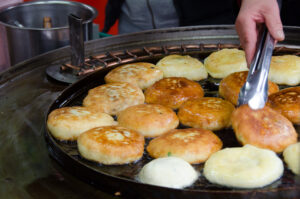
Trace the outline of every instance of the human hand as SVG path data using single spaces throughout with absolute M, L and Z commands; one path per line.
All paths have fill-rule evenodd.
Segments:
M 237 33 L 238 33 L 242 47 L 244 48 L 248 65 L 249 66 L 253 58 L 255 53 L 259 30 L 259 26 L 263 23 L 265 23 L 271 35 L 276 41 L 280 41 L 284 40 L 284 36 L 282 24 L 280 17 L 279 7 L 276 0 L 242 0 L 242 4 L 235 24 Z

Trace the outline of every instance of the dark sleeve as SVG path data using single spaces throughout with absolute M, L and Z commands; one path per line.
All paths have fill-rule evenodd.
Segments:
M 109 30 L 115 23 L 119 18 L 121 10 L 121 7 L 124 2 L 124 0 L 108 0 L 107 5 L 106 3 L 105 14 L 104 29 L 103 27 L 102 32 L 107 33 Z
M 298 0 L 283 0 L 282 2 L 281 17 L 283 25 L 290 26 L 300 26 L 300 11 L 299 13 L 300 7 L 300 1 Z
M 239 9 L 237 0 L 201 0 L 203 1 L 195 0 L 173 0 L 174 5 L 177 13 L 179 17 L 180 26 L 203 25 L 229 24 L 234 24 Z

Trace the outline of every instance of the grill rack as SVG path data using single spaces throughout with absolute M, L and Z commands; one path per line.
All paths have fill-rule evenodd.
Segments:
M 119 51 L 109 52 L 104 53 L 94 56 L 90 56 L 86 58 L 82 67 L 72 65 L 69 63 L 65 63 L 61 65 L 60 70 L 64 71 L 72 69 L 77 76 L 82 76 L 102 69 L 108 67 L 114 66 L 120 64 L 124 64 L 149 58 L 153 58 L 173 54 L 184 54 L 188 53 L 195 52 L 211 51 L 220 50 L 224 48 L 237 48 L 241 49 L 241 46 L 237 44 L 223 44 L 220 43 L 216 44 L 196 44 L 182 45 L 162 46 L 146 47 L 135 49 Z M 274 53 L 280 53 L 280 51 L 289 51 L 289 53 L 296 55 L 300 55 L 299 49 L 296 49 L 284 47 L 277 47 L 274 49 Z
M 149 58 L 153 58 L 166 55 L 175 54 L 183 54 L 192 52 L 214 50 L 219 50 L 225 48 L 240 48 L 240 45 L 230 44 L 200 44 L 198 45 L 193 44 L 189 45 L 178 45 L 166 46 L 144 47 L 136 49 L 110 52 L 103 53 L 95 56 L 90 56 L 86 58 L 82 67 L 74 66 L 69 63 L 62 64 L 61 69 L 63 71 L 70 69 L 74 70 L 76 75 L 80 76 L 88 74 L 92 72 L 100 70 L 104 68 L 114 66 L 120 64 L 124 64 L 145 59 Z

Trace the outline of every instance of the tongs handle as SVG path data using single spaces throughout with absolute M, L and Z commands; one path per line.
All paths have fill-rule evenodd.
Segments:
M 265 25 L 264 23 L 262 29 L 261 34 L 261 38 L 257 47 L 257 49 L 253 60 L 251 63 L 249 71 L 248 76 L 249 77 L 255 73 L 255 71 L 262 70 L 262 69 L 264 65 L 260 63 L 264 63 L 265 59 L 268 59 L 272 54 L 274 48 L 275 42 L 273 38 L 270 34 Z
M 250 89 L 247 93 L 248 94 L 248 98 L 247 102 L 252 109 L 260 109 L 264 107 L 267 100 L 268 94 L 268 76 L 272 55 L 275 43 L 274 39 L 272 37 L 269 33 L 266 27 L 264 25 L 262 35 L 260 42 L 260 46 L 252 63 L 251 64 L 247 79 L 246 84 Z
M 257 66 L 259 66 L 259 60 L 263 57 L 267 56 L 271 54 L 272 56 L 272 52 L 274 48 L 275 42 L 273 38 L 270 34 L 265 24 L 263 24 L 259 37 L 259 42 L 257 46 L 256 52 L 253 60 L 251 63 L 249 72 L 248 76 L 254 73 L 254 71 L 258 70 Z M 281 10 L 282 4 L 282 0 L 277 0 L 278 6 L 279 6 L 279 10 Z
M 246 82 L 241 89 L 239 94 L 238 105 L 247 104 L 253 109 L 259 109 L 263 108 L 267 100 L 268 94 L 268 76 L 272 55 L 275 44 L 274 40 L 266 28 L 264 23 L 260 33 L 259 41 L 253 61 L 251 63 Z M 281 0 L 278 0 L 279 9 L 281 6 Z
M 259 66 L 264 66 L 260 64 L 259 60 L 264 60 L 263 57 L 270 58 L 268 57 L 273 55 L 272 54 L 275 44 L 275 42 L 273 38 L 270 34 L 265 24 L 263 24 L 259 37 L 259 42 L 257 46 L 256 52 L 253 61 L 251 62 L 250 69 L 248 75 L 248 77 L 252 75 L 256 70 L 260 70 Z M 278 6 L 279 6 L 279 10 L 281 10 L 282 2 L 282 0 L 277 0 Z M 269 66 L 269 64 L 266 65 Z

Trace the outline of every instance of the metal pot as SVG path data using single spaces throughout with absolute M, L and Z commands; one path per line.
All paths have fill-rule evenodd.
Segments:
M 11 65 L 13 65 L 19 62 L 37 55 L 69 44 L 69 38 L 68 15 L 73 14 L 83 19 L 84 37 L 85 41 L 92 39 L 93 28 L 92 23 L 98 13 L 96 9 L 90 6 L 78 2 L 62 1 L 35 1 L 19 4 L 5 9 L 0 12 L 0 26 L 4 27 L 6 33 Z M 51 28 L 44 28 L 44 17 L 50 17 L 51 21 Z

